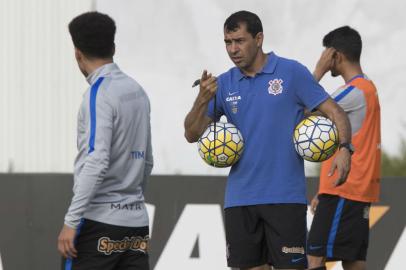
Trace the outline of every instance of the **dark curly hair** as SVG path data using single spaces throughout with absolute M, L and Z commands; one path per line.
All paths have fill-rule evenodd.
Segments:
M 360 34 L 354 29 L 348 26 L 344 26 L 336 29 L 328 33 L 323 39 L 323 46 L 327 47 L 331 47 L 344 54 L 349 61 L 354 62 L 359 62 L 361 54 L 362 48 L 362 42 Z
M 69 24 L 69 31 L 71 35 L 74 46 L 87 56 L 89 57 L 102 58 L 109 58 L 113 56 L 115 49 L 114 38 L 116 30 L 116 26 L 114 20 L 110 17 L 108 15 L 97 12 L 86 12 L 74 18 Z

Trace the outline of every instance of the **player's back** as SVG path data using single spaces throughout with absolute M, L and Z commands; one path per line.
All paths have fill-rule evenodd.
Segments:
M 106 84 L 105 89 L 101 89 L 113 100 L 115 108 L 115 116 L 113 119 L 113 128 L 109 169 L 106 174 L 105 181 L 111 180 L 115 182 L 116 192 L 134 194 L 142 183 L 144 179 L 144 170 L 146 158 L 151 158 L 149 161 L 152 162 L 152 158 L 146 152 L 148 151 L 150 138 L 150 105 L 148 97 L 141 86 L 134 80 L 120 71 L 113 73 L 111 78 L 106 78 Z M 119 181 L 120 185 L 116 185 Z
M 359 76 L 352 80 L 333 94 L 335 100 L 346 112 L 350 120 L 352 129 L 352 140 L 355 150 L 351 163 L 351 170 L 349 175 L 345 184 L 339 187 L 333 187 L 332 182 L 337 177 L 337 173 L 331 177 L 327 176 L 329 170 L 334 157 L 323 163 L 320 178 L 320 189 L 319 193 L 324 193 L 338 195 L 348 199 L 369 202 L 375 202 L 379 199 L 380 163 L 381 152 L 380 145 L 381 141 L 380 126 L 380 106 L 376 88 L 372 81 L 364 76 Z
M 101 81 L 96 94 L 92 93 L 92 88 L 85 94 L 79 118 L 79 127 L 78 146 L 80 151 L 75 164 L 75 175 L 79 175 L 86 161 L 88 136 L 81 136 L 81 125 L 85 129 L 98 121 L 97 126 L 101 126 L 100 133 L 90 134 L 90 141 L 93 135 L 96 145 L 99 139 L 99 145 L 103 145 L 103 140 L 111 143 L 105 148 L 108 153 L 108 160 L 101 153 L 100 163 L 104 163 L 105 172 L 97 187 L 84 216 L 86 218 L 115 225 L 140 227 L 148 225 L 148 219 L 144 203 L 144 197 L 143 192 L 146 179 L 152 168 L 153 163 L 151 145 L 150 122 L 150 106 L 148 97 L 140 85 L 134 80 L 125 74 L 114 64 L 108 64 L 97 74 L 93 74 Z M 97 106 L 94 110 L 94 116 L 91 115 L 92 107 L 87 105 L 92 103 L 92 99 L 97 100 Z

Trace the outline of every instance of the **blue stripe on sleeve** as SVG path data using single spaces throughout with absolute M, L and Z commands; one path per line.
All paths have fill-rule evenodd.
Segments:
M 342 92 L 334 98 L 334 101 L 338 102 L 339 101 L 342 99 L 352 91 L 355 87 L 354 86 L 350 86 L 347 88 Z
M 96 132 L 96 98 L 99 87 L 102 82 L 104 78 L 105 77 L 101 77 L 92 85 L 91 89 L 90 98 L 90 129 L 89 150 L 88 152 L 89 154 L 94 151 L 94 147 Z

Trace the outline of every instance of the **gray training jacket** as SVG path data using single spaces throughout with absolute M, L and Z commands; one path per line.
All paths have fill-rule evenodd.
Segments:
M 65 218 L 65 224 L 73 228 L 77 228 L 82 218 L 119 226 L 136 227 L 148 226 L 148 215 L 144 203 L 144 190 L 147 179 L 151 172 L 153 165 L 153 159 L 151 146 L 150 111 L 149 99 L 141 86 L 134 80 L 122 72 L 115 63 L 111 63 L 101 67 L 88 76 L 87 80 L 91 86 L 84 95 L 78 117 L 78 133 L 77 142 L 79 151 L 75 162 L 73 196 L 71 204 Z

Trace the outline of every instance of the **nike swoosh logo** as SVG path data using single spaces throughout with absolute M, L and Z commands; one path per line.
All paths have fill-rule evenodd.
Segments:
M 233 92 L 229 92 L 230 97 L 231 96 L 236 94 L 237 93 L 239 92 L 237 91 Z
M 314 246 L 310 245 L 309 248 L 310 250 L 314 250 L 322 248 L 324 246 Z
M 293 264 L 294 263 L 298 262 L 304 259 L 304 257 L 299 257 L 301 258 L 294 258 L 291 260 Z

